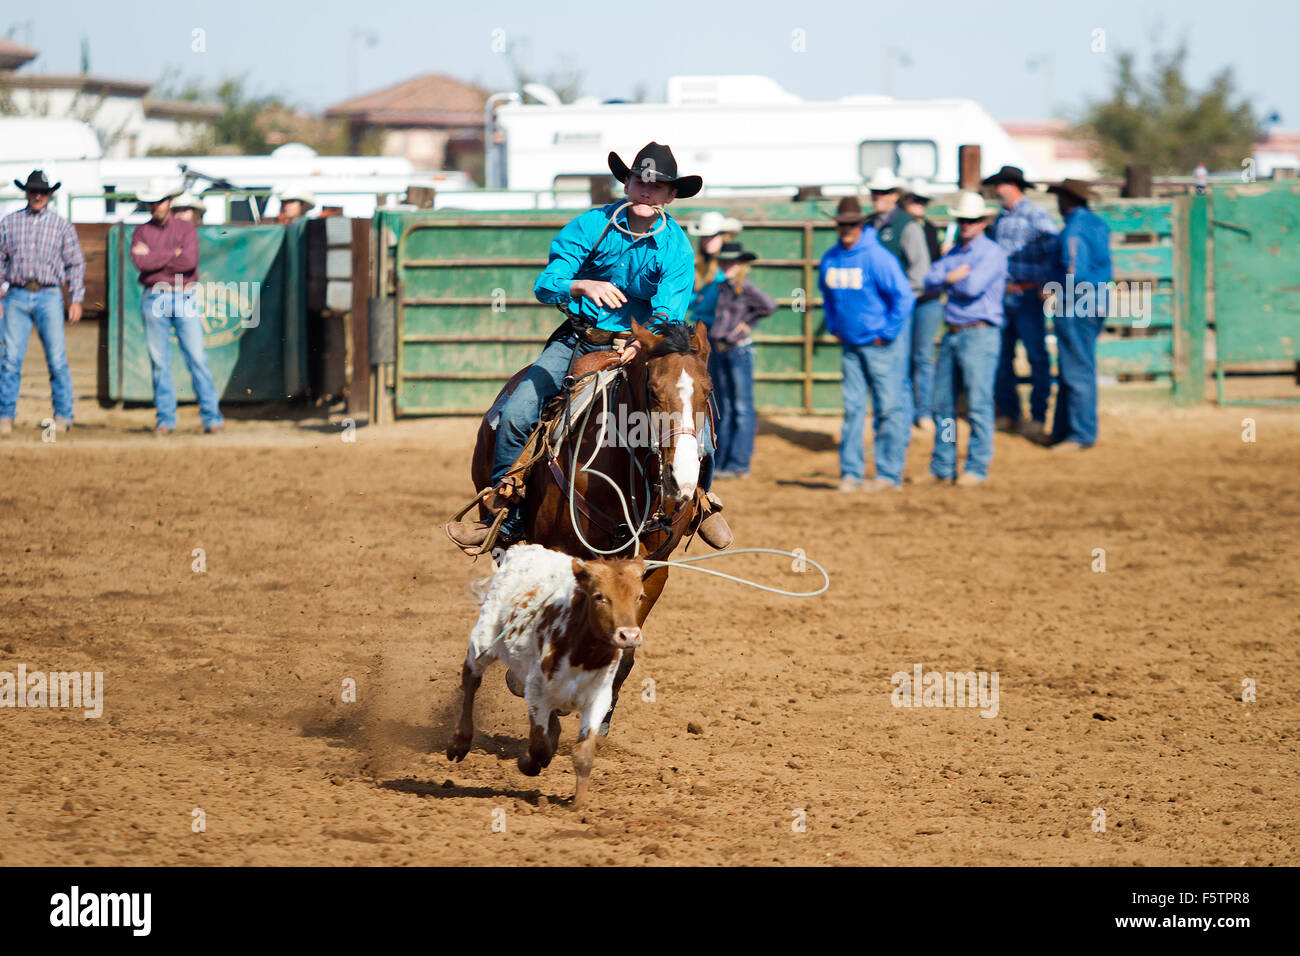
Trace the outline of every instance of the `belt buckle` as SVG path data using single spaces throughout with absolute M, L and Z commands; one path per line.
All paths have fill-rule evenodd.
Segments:
M 21 285 L 27 291 L 35 293 L 40 291 L 43 287 L 37 280 L 28 280 Z

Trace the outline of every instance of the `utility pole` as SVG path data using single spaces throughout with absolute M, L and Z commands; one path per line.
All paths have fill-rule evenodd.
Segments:
M 355 26 L 350 32 L 348 50 L 348 96 L 355 96 L 358 91 L 358 44 L 363 41 L 369 47 L 374 47 L 378 42 L 378 36 L 372 32 Z
M 912 62 L 907 52 L 897 47 L 886 46 L 883 51 L 882 59 L 883 85 L 884 96 L 893 96 L 893 86 L 894 70 L 896 66 L 905 68 L 911 66 Z
M 1027 69 L 1031 72 L 1042 72 L 1044 79 L 1045 111 L 1044 118 L 1051 118 L 1053 107 L 1054 58 L 1052 54 L 1044 54 L 1039 56 L 1030 58 L 1026 62 Z

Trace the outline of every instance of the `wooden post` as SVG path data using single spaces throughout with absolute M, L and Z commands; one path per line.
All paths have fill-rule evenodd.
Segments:
M 351 336 L 351 357 L 347 397 L 347 411 L 350 416 L 361 414 L 371 417 L 370 388 L 370 366 L 368 352 L 368 298 L 372 293 L 372 257 L 371 252 L 372 224 L 370 219 L 352 219 L 352 303 L 349 317 Z
M 1205 347 L 1207 323 L 1206 285 L 1208 277 L 1209 208 L 1207 196 L 1199 195 L 1175 199 L 1175 277 L 1177 285 L 1174 336 L 1174 400 L 1180 407 L 1200 404 L 1204 402 L 1206 366 Z
M 959 189 L 979 191 L 981 180 L 981 147 L 977 145 L 960 145 L 958 149 Z
M 1144 164 L 1132 164 L 1125 167 L 1125 182 L 1121 194 L 1121 198 L 1152 198 L 1152 187 L 1151 166 Z

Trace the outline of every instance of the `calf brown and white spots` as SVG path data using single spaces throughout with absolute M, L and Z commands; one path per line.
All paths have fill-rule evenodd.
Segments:
M 486 591 L 480 616 L 472 631 L 462 675 L 464 702 L 459 725 L 446 751 L 449 759 L 461 761 L 470 749 L 473 733 L 473 701 L 485 669 L 492 661 L 500 659 L 524 688 L 531 728 L 528 753 L 518 759 L 519 770 L 534 776 L 550 763 L 559 740 L 559 712 L 577 711 L 581 714 L 578 739 L 573 752 L 576 779 L 575 804 L 585 800 L 594 751 L 595 729 L 612 704 L 614 677 L 624 651 L 638 647 L 642 640 L 637 608 L 645 596 L 642 581 L 645 571 L 643 560 L 582 561 L 536 545 L 518 545 L 508 549 Z

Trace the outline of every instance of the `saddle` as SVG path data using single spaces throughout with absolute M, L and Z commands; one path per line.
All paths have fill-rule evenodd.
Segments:
M 592 328 L 580 332 L 589 344 L 606 347 L 576 358 L 564 387 L 545 407 L 537 425 L 499 485 L 489 492 L 488 508 L 496 510 L 516 501 L 522 496 L 533 467 L 543 458 L 557 456 L 563 442 L 601 392 L 624 373 L 615 346 L 627 334 Z M 500 423 L 501 407 L 495 407 L 489 413 L 488 427 L 495 432 Z M 509 396 L 502 394 L 501 403 Z

